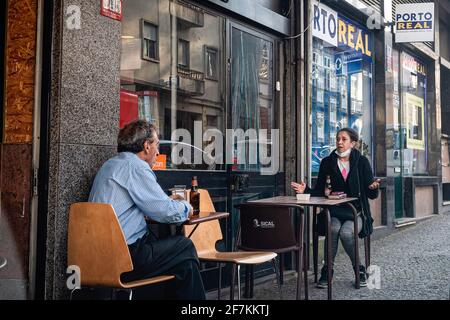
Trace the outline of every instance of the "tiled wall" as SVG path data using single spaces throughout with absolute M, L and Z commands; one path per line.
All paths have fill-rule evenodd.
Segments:
M 9 143 L 32 142 L 34 97 L 35 75 L 35 65 L 37 22 L 37 0 L 8 0 L 7 32 L 6 55 L 5 111 L 4 116 L 4 142 Z

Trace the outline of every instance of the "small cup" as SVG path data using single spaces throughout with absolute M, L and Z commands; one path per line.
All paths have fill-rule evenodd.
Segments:
M 310 194 L 296 194 L 296 199 L 299 201 L 308 201 L 310 198 Z

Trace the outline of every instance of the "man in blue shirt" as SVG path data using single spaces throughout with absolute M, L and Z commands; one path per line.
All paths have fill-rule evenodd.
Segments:
M 175 275 L 175 279 L 167 285 L 170 298 L 181 299 L 205 299 L 205 293 L 199 269 L 199 262 L 195 248 L 191 240 L 183 236 L 172 236 L 162 239 L 157 239 L 148 229 L 145 217 L 161 223 L 183 223 L 193 211 L 189 203 L 177 197 L 173 198 L 167 196 L 156 180 L 156 176 L 151 169 L 159 152 L 159 140 L 155 127 L 151 124 L 144 120 L 137 120 L 126 125 L 120 130 L 118 138 L 118 154 L 104 163 L 95 177 L 89 198 L 89 202 L 98 202 L 111 204 L 114 208 L 125 236 L 133 263 L 133 271 L 123 275 L 123 280 L 130 281 L 165 274 Z

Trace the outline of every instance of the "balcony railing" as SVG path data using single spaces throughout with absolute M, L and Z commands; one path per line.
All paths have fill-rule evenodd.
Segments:
M 198 71 L 178 67 L 177 70 L 178 73 L 177 78 L 177 88 L 183 93 L 187 95 L 202 95 L 205 93 L 205 89 L 204 74 Z M 172 81 L 168 80 L 167 84 L 170 88 L 171 82 Z
M 182 4 L 171 3 L 171 14 L 176 16 L 178 19 L 178 24 L 187 28 L 200 27 L 204 27 L 204 14 L 202 10 L 194 5 Z

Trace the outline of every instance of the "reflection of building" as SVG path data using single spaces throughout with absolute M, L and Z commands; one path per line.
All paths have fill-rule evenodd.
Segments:
M 156 0 L 147 2 L 137 1 L 131 2 L 124 6 L 122 52 L 129 56 L 133 56 L 140 61 L 134 64 L 135 68 L 122 68 L 121 73 L 122 89 L 130 91 L 136 91 L 139 97 L 139 117 L 147 118 L 150 114 L 159 127 L 164 139 L 171 139 L 172 130 L 176 128 L 184 128 L 193 133 L 193 121 L 202 121 L 203 125 L 202 132 L 217 125 L 219 130 L 223 130 L 222 121 L 224 114 L 224 107 L 221 78 L 220 58 L 223 53 L 221 40 L 222 29 L 219 17 L 212 15 L 194 4 L 168 1 L 161 2 Z M 126 50 L 136 50 L 136 47 L 124 47 L 129 38 L 140 39 L 142 53 L 138 56 Z M 171 90 L 176 90 L 177 100 L 172 102 Z M 176 44 L 177 55 L 173 55 L 172 44 Z M 151 96 L 138 93 L 153 92 Z M 176 20 L 175 29 L 171 23 Z
M 313 36 L 312 66 L 315 76 L 312 81 L 312 109 L 313 117 L 316 121 L 312 129 L 312 148 L 328 150 L 328 146 L 334 145 L 337 130 L 349 126 L 360 132 L 362 140 L 368 146 L 365 150 L 370 157 L 371 151 L 371 137 L 370 133 L 371 127 L 371 117 L 363 117 L 363 113 L 370 115 L 372 111 L 372 81 L 371 77 L 373 65 L 372 57 L 357 50 L 344 43 L 334 46 L 322 39 Z M 361 25 L 342 17 L 341 23 L 356 30 L 363 30 L 368 39 L 372 39 L 372 34 Z M 317 174 L 319 167 L 319 163 L 313 162 L 312 173 Z M 371 49 L 373 44 L 369 43 Z

